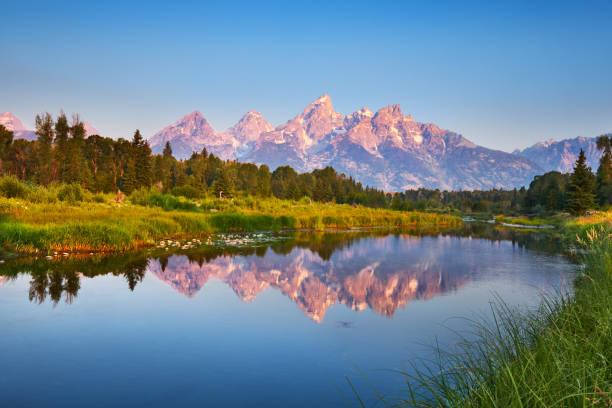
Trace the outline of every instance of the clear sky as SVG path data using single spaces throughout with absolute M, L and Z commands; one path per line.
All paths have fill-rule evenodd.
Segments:
M 0 33 L 0 111 L 11 110 L 30 128 L 36 112 L 77 112 L 107 136 L 129 138 L 137 127 L 148 137 L 184 114 L 199 109 L 217 131 L 226 129 L 250 109 L 259 110 L 274 126 L 287 121 L 322 93 L 329 93 L 336 109 L 346 115 L 365 105 L 373 110 L 398 102 L 406 115 L 410 112 L 417 121 L 437 123 L 487 147 L 510 150 L 546 139 L 597 135 L 612 130 L 612 1 L 545 2 L 541 1 L 428 2 L 349 1 L 211 2 L 74 2 L 2 1 Z

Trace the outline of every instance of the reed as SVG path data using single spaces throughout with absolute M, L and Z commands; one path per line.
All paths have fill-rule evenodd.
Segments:
M 436 349 L 437 358 L 433 361 L 413 365 L 414 373 L 404 373 L 407 386 L 405 397 L 395 401 L 386 401 L 389 405 L 419 407 L 612 407 L 612 213 L 567 221 L 565 228 L 573 234 L 573 241 L 583 252 L 584 270 L 576 280 L 574 292 L 544 297 L 541 307 L 535 312 L 521 312 L 507 306 L 499 298 L 493 307 L 493 322 L 474 322 L 469 335 L 460 339 L 455 349 L 448 350 Z
M 398 228 L 422 226 L 457 226 L 462 222 L 458 217 L 440 214 L 396 211 L 327 203 L 316 203 L 306 199 L 296 201 L 240 196 L 231 200 L 208 197 L 189 199 L 147 190 L 138 190 L 123 203 L 113 202 L 113 195 L 92 194 L 72 186 L 33 187 L 17 184 L 12 180 L 8 180 L 4 190 L 11 193 L 0 197 L 0 247 L 13 251 L 26 253 L 69 252 L 104 252 L 132 250 L 153 244 L 163 238 L 177 238 L 204 235 L 217 232 L 246 231 L 274 231 L 292 229 L 344 229 L 358 227 L 387 227 Z

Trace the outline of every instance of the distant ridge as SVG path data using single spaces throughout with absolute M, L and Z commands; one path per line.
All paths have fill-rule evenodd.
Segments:
M 176 158 L 187 158 L 194 152 L 199 152 L 204 148 L 224 159 L 233 159 L 267 165 L 274 169 L 279 166 L 289 165 L 301 172 L 329 166 L 367 185 L 388 191 L 399 191 L 420 187 L 461 190 L 520 187 L 529 183 L 535 175 L 542 172 L 542 168 L 528 158 L 479 146 L 457 133 L 439 128 L 435 125 L 416 122 L 411 115 L 404 115 L 399 105 L 390 105 L 374 112 L 366 107 L 346 116 L 334 110 L 330 96 L 325 94 L 313 101 L 298 115 L 284 124 L 274 127 L 267 122 L 259 112 L 250 111 L 234 126 L 223 132 L 216 132 L 199 111 L 194 111 L 156 133 L 149 139 L 153 152 L 160 153 L 166 142 L 170 143 Z
M 546 171 L 558 171 L 564 173 L 572 171 L 579 154 L 580 149 L 584 150 L 589 165 L 593 170 L 597 169 L 602 152 L 597 149 L 596 141 L 596 137 L 580 137 L 558 141 L 550 139 L 546 141 L 537 143 L 530 147 L 520 150 L 516 150 L 512 153 L 528 158 L 537 163 Z

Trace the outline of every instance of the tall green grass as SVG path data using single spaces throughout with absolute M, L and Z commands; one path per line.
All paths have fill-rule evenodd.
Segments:
M 574 293 L 545 298 L 539 310 L 535 312 L 519 312 L 498 301 L 493 308 L 494 323 L 474 323 L 471 336 L 465 338 L 452 350 L 437 350 L 437 359 L 422 366 L 414 366 L 416 375 L 405 373 L 408 387 L 405 398 L 393 402 L 394 406 L 430 407 L 611 407 L 612 403 L 612 229 L 609 223 L 596 226 L 582 226 L 575 240 L 586 253 L 584 257 L 584 271 L 576 281 Z
M 370 227 L 457 226 L 462 221 L 456 216 L 428 213 L 404 212 L 331 204 L 314 203 L 304 200 L 296 201 L 244 196 L 223 200 L 212 197 L 195 198 L 179 197 L 146 189 L 137 190 L 123 202 L 117 202 L 114 195 L 93 194 L 76 185 L 55 185 L 48 187 L 28 186 L 13 178 L 1 178 L 0 183 L 0 247 L 19 252 L 80 251 L 123 251 L 151 245 L 161 238 L 195 236 L 218 232 L 241 231 L 275 231 L 283 229 L 310 229 L 319 230 Z

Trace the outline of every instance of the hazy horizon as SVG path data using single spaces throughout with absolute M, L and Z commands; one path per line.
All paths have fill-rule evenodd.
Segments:
M 0 92 L 0 111 L 11 111 L 30 129 L 36 114 L 44 111 L 78 113 L 106 136 L 129 138 L 138 127 L 146 138 L 188 113 L 199 109 L 216 131 L 226 130 L 250 110 L 258 110 L 274 126 L 287 122 L 321 94 L 329 94 L 336 110 L 346 115 L 366 106 L 374 111 L 390 104 L 400 104 L 405 115 L 460 133 L 477 144 L 509 152 L 551 138 L 556 140 L 612 132 L 612 83 L 608 76 L 612 55 L 612 5 L 604 1 L 573 5 L 559 2 L 492 5 L 485 2 L 427 5 L 388 2 L 378 3 L 309 3 L 307 7 L 281 3 L 184 4 L 179 7 L 167 3 L 103 4 L 17 2 L 2 6 L 7 19 L 0 28 L 0 51 L 7 57 L 0 61 L 0 77 L 4 79 Z

